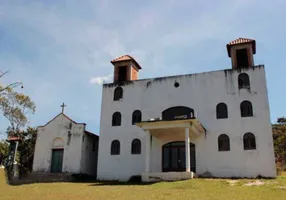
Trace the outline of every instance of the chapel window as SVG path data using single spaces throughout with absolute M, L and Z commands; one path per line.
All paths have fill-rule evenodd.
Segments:
M 114 91 L 114 101 L 115 101 L 119 100 L 123 98 L 123 91 L 122 87 L 117 87 Z
M 120 153 L 120 142 L 117 140 L 113 140 L 111 144 L 111 155 L 119 155 Z
M 135 139 L 132 141 L 131 148 L 131 154 L 141 154 L 141 141 L 139 139 Z
M 132 123 L 133 125 L 138 122 L 141 122 L 142 116 L 142 114 L 140 110 L 135 110 L 132 115 Z
M 248 117 L 253 116 L 253 109 L 252 105 L 250 101 L 244 101 L 240 104 L 241 116 L 242 117 Z
M 115 112 L 112 117 L 112 126 L 120 126 L 121 124 L 121 113 L 119 112 Z
M 249 132 L 250 133 L 245 133 L 243 137 L 244 150 L 252 150 L 256 149 L 256 142 L 254 134 Z
M 230 151 L 230 142 L 229 137 L 225 134 L 221 134 L 218 138 L 218 150 L 221 151 Z
M 217 119 L 229 118 L 228 117 L 228 112 L 227 105 L 224 103 L 219 103 L 216 107 L 216 113 Z
M 249 76 L 245 73 L 241 73 L 240 75 L 239 73 L 238 79 L 238 83 L 239 89 L 245 88 L 249 89 L 250 87 L 250 83 Z

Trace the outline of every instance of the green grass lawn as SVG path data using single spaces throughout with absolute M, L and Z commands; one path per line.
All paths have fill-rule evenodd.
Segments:
M 133 200 L 144 199 L 149 200 L 156 199 L 189 200 L 203 200 L 207 199 L 216 200 L 262 200 L 266 199 L 273 200 L 286 200 L 286 173 L 276 179 L 262 180 L 250 180 L 244 179 L 242 180 L 219 179 L 196 179 L 184 181 L 172 182 L 162 182 L 149 185 L 127 185 L 129 184 L 106 185 L 99 183 L 45 183 L 41 184 L 37 183 L 18 186 L 10 186 L 5 183 L 4 171 L 0 168 L 0 200 L 10 200 L 15 199 L 32 200 L 64 200 L 68 199 L 75 200 L 82 200 L 101 199 L 106 200 L 110 199 L 119 200 L 128 199 Z M 263 182 L 263 185 L 245 186 L 245 184 L 257 181 Z

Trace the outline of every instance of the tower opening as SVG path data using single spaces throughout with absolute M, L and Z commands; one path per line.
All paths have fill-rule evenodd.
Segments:
M 238 68 L 244 68 L 248 67 L 249 63 L 247 52 L 247 49 L 245 48 L 243 49 L 237 49 L 236 51 L 237 67 Z
M 119 67 L 118 77 L 118 81 L 121 82 L 128 80 L 127 79 L 127 66 L 123 66 Z

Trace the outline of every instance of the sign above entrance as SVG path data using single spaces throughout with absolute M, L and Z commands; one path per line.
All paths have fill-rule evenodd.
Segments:
M 195 118 L 194 111 L 193 109 L 188 107 L 182 106 L 176 106 L 178 107 L 173 107 L 169 108 L 162 112 L 162 120 L 174 120 L 189 119 L 193 119 Z

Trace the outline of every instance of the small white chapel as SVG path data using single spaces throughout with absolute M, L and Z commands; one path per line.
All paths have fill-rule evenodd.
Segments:
M 98 142 L 99 137 L 96 135 L 86 130 L 86 123 L 77 123 L 67 116 L 63 111 L 44 125 L 37 128 L 37 136 L 34 155 L 33 168 L 33 172 L 48 174 L 51 173 L 80 174 L 86 174 L 92 176 L 96 176 L 97 170 Z M 62 106 L 64 109 L 64 104 Z

